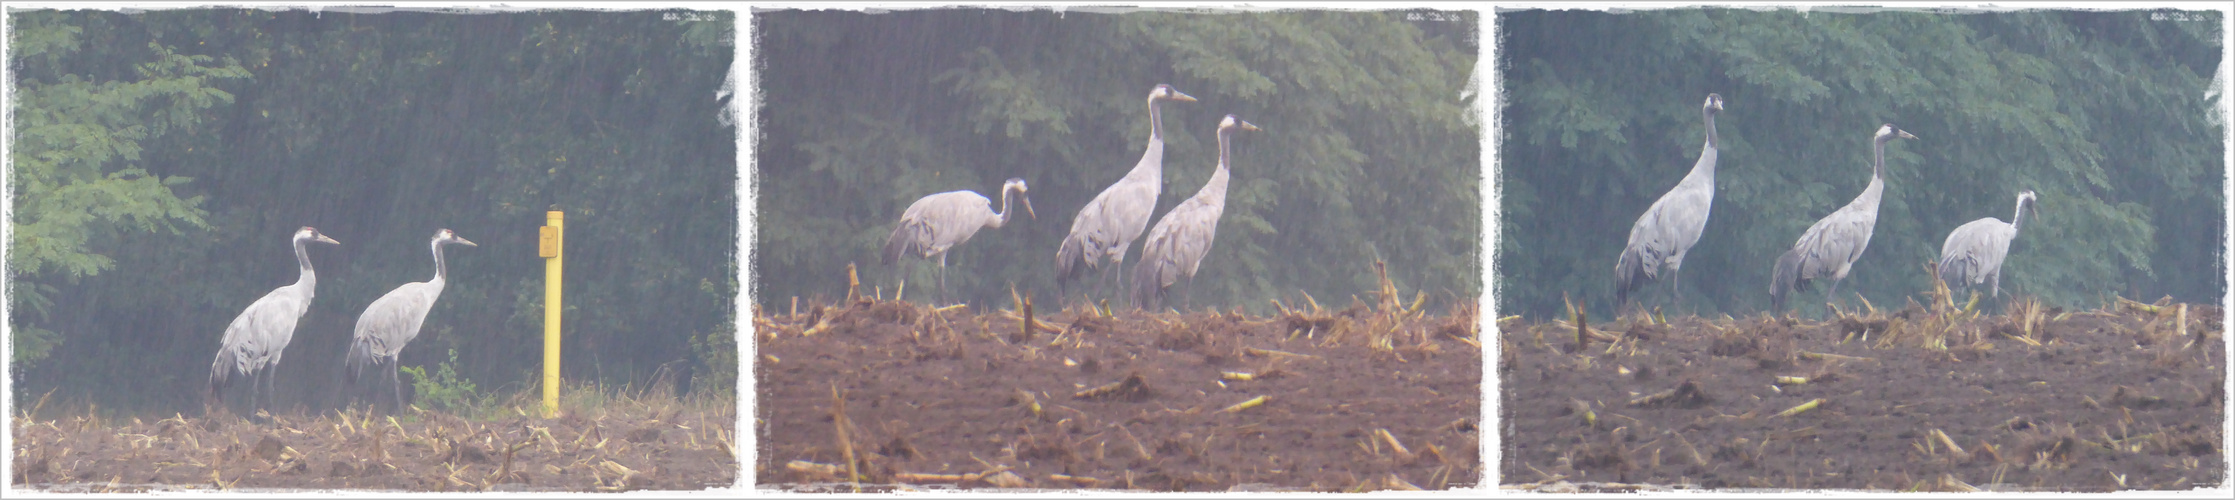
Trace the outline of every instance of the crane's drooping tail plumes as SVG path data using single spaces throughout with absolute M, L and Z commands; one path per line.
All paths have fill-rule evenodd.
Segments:
M 1088 266 L 1083 261 L 1087 259 L 1084 238 L 1072 237 L 1064 240 L 1059 248 L 1057 268 L 1057 282 L 1060 288 L 1078 280 Z
M 920 243 L 931 241 L 930 226 L 919 221 L 903 221 L 901 226 L 890 235 L 884 247 L 882 257 L 885 264 L 891 264 L 898 261 L 903 256 L 909 254 L 920 254 L 924 251 Z
M 212 400 L 218 398 L 222 390 L 231 385 L 231 377 L 236 371 L 235 367 L 242 364 L 232 349 L 221 349 L 217 354 L 211 368 L 211 373 L 209 381 L 209 395 Z
M 1168 288 L 1162 285 L 1164 277 L 1160 275 L 1161 268 L 1150 263 L 1149 259 L 1143 258 L 1141 263 L 1136 266 L 1134 288 L 1131 298 L 1134 304 L 1143 309 L 1153 311 L 1160 309 L 1163 299 L 1167 296 Z
M 1788 296 L 1798 288 L 1806 286 L 1808 280 L 1800 279 L 1800 267 L 1803 255 L 1801 249 L 1796 248 L 1785 252 L 1776 262 L 1773 272 L 1773 279 L 1770 289 L 1773 311 L 1782 312 Z
M 353 342 L 345 358 L 345 379 L 351 385 L 356 384 L 361 377 L 365 368 L 378 363 L 378 357 L 374 354 L 366 339 L 360 338 Z
M 1622 305 L 1626 303 L 1627 295 L 1655 279 L 1655 273 L 1659 268 L 1659 259 L 1646 255 L 1640 255 L 1651 250 L 1643 246 L 1629 246 L 1620 256 L 1615 270 L 1616 284 L 1615 290 L 1617 314 Z

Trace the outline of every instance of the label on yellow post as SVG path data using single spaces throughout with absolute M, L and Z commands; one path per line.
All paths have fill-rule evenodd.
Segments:
M 539 256 L 543 258 L 553 258 L 559 255 L 560 244 L 559 240 L 561 228 L 547 225 L 539 227 Z

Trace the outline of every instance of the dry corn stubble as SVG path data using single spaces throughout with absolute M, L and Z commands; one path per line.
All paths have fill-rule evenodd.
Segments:
M 1857 309 L 1836 308 L 1828 321 L 1794 318 L 1727 320 L 1671 316 L 1667 332 L 1642 329 L 1651 319 L 1605 325 L 1607 331 L 1647 331 L 1650 340 L 1626 335 L 1621 346 L 1588 350 L 1590 361 L 1530 339 L 1577 332 L 1581 318 L 1566 314 L 1542 324 L 1514 317 L 1500 319 L 1504 391 L 1508 447 L 1503 476 L 1518 481 L 1637 481 L 1711 488 L 1771 485 L 1782 488 L 1962 489 L 1980 479 L 1975 488 L 2099 489 L 2110 475 L 2085 480 L 2064 472 L 2116 466 L 2128 489 L 2184 489 L 2212 481 L 2189 472 L 2223 466 L 2213 431 L 2224 416 L 2216 354 L 2225 348 L 2206 326 L 2207 306 L 2187 306 L 2163 300 L 2151 304 L 2115 299 L 2098 311 L 2068 310 L 2006 295 L 2006 307 L 1964 312 L 1961 299 L 1935 298 L 1894 311 L 1860 301 Z M 1638 448 L 1628 471 L 1616 460 L 1576 461 L 1612 427 L 1664 444 Z M 1675 409 L 1669 379 L 1690 379 L 1719 398 L 1691 412 Z M 1794 342 L 1781 368 L 1764 365 L 1781 337 Z M 1617 415 L 1571 404 L 1577 400 L 1627 406 Z M 1661 446 L 1683 458 L 1652 460 Z
M 818 337 L 784 336 L 761 345 L 761 355 L 781 359 L 781 368 L 760 370 L 766 438 L 758 467 L 787 489 L 814 490 L 820 464 L 844 465 L 832 418 L 790 409 L 806 395 L 790 388 L 845 386 L 848 420 L 905 423 L 917 433 L 854 427 L 855 452 L 866 474 L 864 489 L 941 484 L 970 488 L 1140 487 L 1161 490 L 1221 490 L 1248 483 L 1321 490 L 1464 486 L 1481 471 L 1475 426 L 1450 424 L 1479 414 L 1481 341 L 1472 306 L 1438 315 L 1423 291 L 1392 291 L 1386 286 L 1359 294 L 1345 310 L 1325 310 L 1310 293 L 1274 302 L 1275 316 L 1254 318 L 1245 311 L 1158 313 L 1075 306 L 1054 313 L 1020 286 L 1001 309 L 954 310 L 920 334 L 961 355 L 918 356 L 920 348 L 891 348 L 897 342 L 909 345 L 913 323 L 892 327 L 887 317 L 837 323 Z M 1379 442 L 1370 429 L 1386 429 L 1411 456 L 1405 463 L 1359 464 L 1353 450 L 1329 449 L 1325 443 Z M 903 453 L 893 446 L 862 448 L 859 443 L 887 443 L 903 437 L 915 453 Z M 1388 406 L 1418 410 L 1401 416 L 1373 409 Z M 1360 435 L 1337 438 L 1331 429 L 1360 429 Z

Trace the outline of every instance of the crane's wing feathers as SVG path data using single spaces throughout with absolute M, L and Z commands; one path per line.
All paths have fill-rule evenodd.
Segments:
M 307 303 L 283 286 L 271 292 L 250 305 L 228 325 L 221 342 L 221 351 L 231 353 L 237 371 L 244 372 L 261 367 L 270 362 L 289 342 L 298 321 L 307 309 Z
M 1132 241 L 1140 236 L 1147 226 L 1157 192 L 1154 185 L 1121 181 L 1104 190 L 1086 205 L 1075 219 L 1065 244 L 1070 245 L 1075 240 L 1083 249 L 1082 258 L 1087 259 L 1090 266 L 1098 265 L 1100 257 L 1106 255 L 1123 255 Z
M 1867 246 L 1873 230 L 1874 217 L 1851 204 L 1827 216 L 1811 226 L 1796 243 L 1795 248 L 1802 251 L 1797 279 L 1804 281 L 1831 276 L 1860 257 Z
M 2014 238 L 2014 232 L 2008 224 L 1990 217 L 1975 220 L 1958 227 L 1944 242 L 1939 272 L 1942 279 L 1949 282 L 1951 286 L 1965 286 L 1983 284 L 1994 271 L 1999 268 L 2007 253 L 2009 243 Z
M 1216 227 L 1223 208 L 1191 201 L 1183 203 L 1170 212 L 1150 231 L 1140 264 L 1145 269 L 1153 269 L 1153 274 L 1140 274 L 1141 283 L 1168 287 L 1183 277 L 1193 275 L 1215 241 Z
M 427 282 L 415 282 L 403 285 L 374 301 L 360 316 L 354 328 L 354 341 L 367 349 L 367 354 L 376 357 L 394 356 L 416 335 L 443 288 Z

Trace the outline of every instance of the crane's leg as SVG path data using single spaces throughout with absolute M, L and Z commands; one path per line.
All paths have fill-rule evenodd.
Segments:
M 1671 267 L 1669 270 L 1671 280 L 1670 294 L 1675 309 L 1682 309 L 1681 295 L 1680 276 L 1677 268 Z
M 1191 308 L 1191 299 L 1193 287 L 1192 282 L 1194 277 L 1192 274 L 1187 277 L 1185 287 L 1182 293 L 1182 305 L 1181 312 L 1185 312 Z
M 390 357 L 389 363 L 391 368 L 391 385 L 394 392 L 397 413 L 402 413 L 406 408 L 400 394 L 400 379 L 398 375 L 400 371 L 400 351 L 395 355 Z
M 1112 271 L 1119 266 L 1105 261 L 1101 263 L 1107 264 L 1099 270 L 1098 282 L 1095 295 L 1099 297 L 1107 297 L 1107 291 L 1111 281 Z
M 259 409 L 271 409 L 276 410 L 276 378 L 269 372 L 276 371 L 276 363 L 266 367 L 266 376 L 263 377 L 264 389 L 265 394 L 263 404 Z
M 1092 297 L 1098 297 L 1103 295 L 1106 289 L 1108 280 L 1107 270 L 1101 267 L 1101 257 L 1097 255 L 1092 258 L 1089 262 L 1093 268 L 1093 272 L 1097 273 L 1096 280 L 1096 285 L 1093 292 L 1089 298 L 1089 305 L 1092 306 Z
M 270 372 L 270 365 L 263 368 L 257 368 L 257 377 L 248 380 L 248 415 L 255 415 L 255 411 L 261 411 L 266 401 L 261 395 L 264 391 L 264 382 L 271 377 Z
M 1111 267 L 1116 279 L 1116 291 L 1115 296 L 1125 302 L 1132 303 L 1131 294 L 1124 292 L 1127 290 L 1126 286 L 1125 273 L 1122 271 L 1123 265 L 1122 255 L 1117 260 L 1113 262 Z M 1138 308 L 1138 304 L 1130 304 Z
M 251 406 L 249 409 L 252 415 L 258 410 L 263 409 L 265 402 L 260 388 L 264 380 L 269 377 L 268 369 L 258 369 L 256 378 L 252 380 L 249 388 L 251 396 Z
M 272 385 L 274 377 L 271 372 L 275 367 L 268 365 L 263 369 L 259 371 L 259 382 L 266 388 L 262 390 L 263 394 L 254 410 L 259 412 L 270 409 L 273 402 L 273 396 L 272 391 L 268 389 Z M 252 390 L 257 389 L 253 385 Z
M 1990 276 L 1992 298 L 1996 299 L 1998 308 L 1998 312 L 2006 310 L 2006 303 L 1999 300 L 1999 278 L 2000 270 L 1998 267 Z
M 938 292 L 934 306 L 943 306 L 948 302 L 945 297 L 946 291 L 945 284 L 947 272 L 946 254 L 942 252 L 939 259 L 938 280 Z
M 247 403 L 244 410 L 244 416 L 253 417 L 253 413 L 256 408 L 257 394 L 256 388 L 259 382 L 260 371 L 243 371 L 243 376 L 247 377 Z
M 1840 282 L 1842 281 L 1842 278 L 1834 278 L 1828 288 L 1826 299 L 1827 304 L 1838 302 L 1836 291 Z

